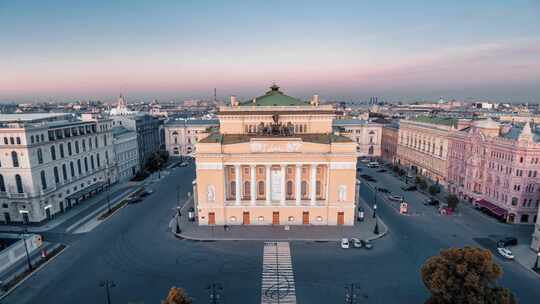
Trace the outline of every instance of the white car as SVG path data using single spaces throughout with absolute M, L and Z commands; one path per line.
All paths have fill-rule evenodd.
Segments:
M 349 242 L 347 238 L 342 238 L 341 243 L 341 248 L 344 249 L 348 249 L 349 247 Z
M 388 199 L 394 201 L 403 201 L 403 197 L 401 196 L 395 195 L 392 195 L 388 196 Z
M 367 165 L 367 167 L 372 168 L 377 168 L 379 167 L 379 163 L 377 162 L 369 162 Z
M 364 158 L 360 160 L 360 162 L 365 163 L 371 162 L 370 161 L 370 160 L 366 158 Z
M 507 259 L 514 259 L 514 255 L 512 253 L 509 249 L 502 247 L 498 247 L 500 248 L 497 248 L 498 253 L 502 256 Z

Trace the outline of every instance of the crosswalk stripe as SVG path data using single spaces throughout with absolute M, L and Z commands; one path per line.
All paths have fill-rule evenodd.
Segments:
M 294 281 L 294 276 L 291 256 L 290 253 L 290 246 L 288 242 L 266 242 L 264 246 L 262 279 L 261 304 L 270 304 L 277 303 L 284 304 L 288 303 L 292 304 L 296 304 L 296 299 Z

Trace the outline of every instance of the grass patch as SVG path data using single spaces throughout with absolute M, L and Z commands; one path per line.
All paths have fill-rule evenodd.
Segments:
M 112 207 L 104 213 L 99 216 L 98 216 L 97 220 L 104 220 L 111 216 L 114 212 L 126 205 L 128 200 L 126 198 L 119 203 Z

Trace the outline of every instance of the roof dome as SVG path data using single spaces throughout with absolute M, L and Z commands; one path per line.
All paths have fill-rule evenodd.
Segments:
M 500 125 L 496 122 L 490 118 L 488 118 L 484 120 L 480 120 L 473 122 L 473 126 L 477 128 L 488 129 L 499 129 Z

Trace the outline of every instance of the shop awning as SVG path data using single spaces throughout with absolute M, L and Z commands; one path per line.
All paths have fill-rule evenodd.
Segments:
M 69 200 L 71 199 L 75 199 L 77 200 L 89 194 L 94 191 L 99 191 L 103 189 L 106 185 L 106 183 L 104 182 L 98 182 L 88 187 L 70 195 L 65 198 Z
M 495 215 L 501 217 L 506 217 L 508 213 L 508 211 L 507 210 L 492 203 L 486 200 L 482 199 L 481 200 L 477 200 L 475 203 L 476 206 L 479 206 L 487 209 L 493 213 Z

